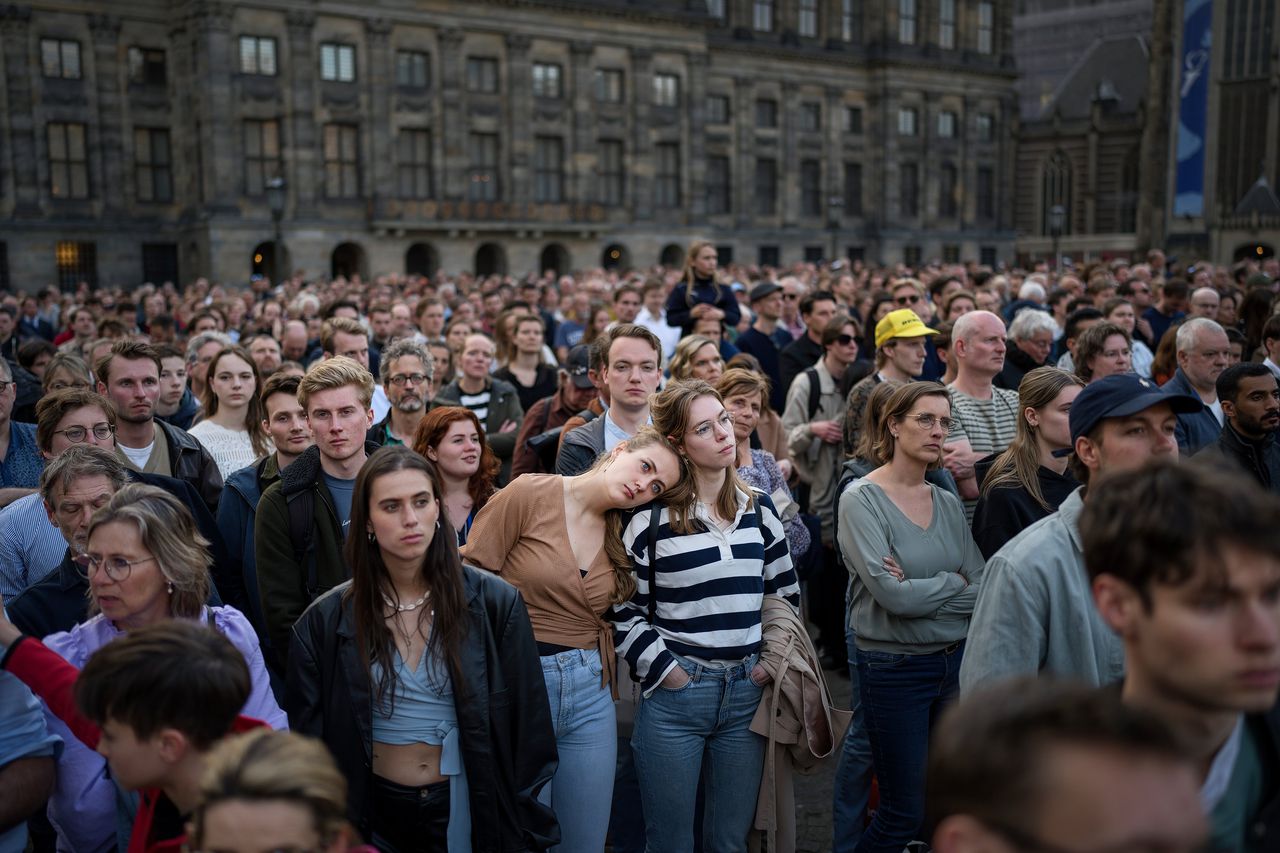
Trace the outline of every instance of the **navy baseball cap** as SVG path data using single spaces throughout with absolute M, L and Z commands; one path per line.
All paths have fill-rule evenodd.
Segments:
M 749 294 L 749 302 L 754 303 L 784 289 L 780 285 L 772 281 L 767 281 L 756 284 L 751 290 Z
M 589 345 L 579 344 L 570 349 L 563 368 L 568 374 L 577 388 L 586 389 L 595 387 L 589 375 Z
M 1069 420 L 1073 448 L 1065 453 L 1072 452 L 1077 439 L 1088 434 L 1101 421 L 1108 418 L 1125 417 L 1136 414 L 1160 403 L 1168 403 L 1176 414 L 1188 414 L 1201 411 L 1204 405 L 1201 400 L 1188 395 L 1164 393 L 1154 381 L 1132 373 L 1108 376 L 1090 384 L 1079 393 L 1072 405 Z

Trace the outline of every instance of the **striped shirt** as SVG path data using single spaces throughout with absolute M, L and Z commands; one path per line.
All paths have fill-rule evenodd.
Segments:
M 474 413 L 483 428 L 486 423 L 489 405 L 491 401 L 491 387 L 486 387 L 483 391 L 474 395 L 459 391 L 459 404 Z
M 761 608 L 765 594 L 781 597 L 799 610 L 799 587 L 781 522 L 770 498 L 756 491 L 754 510 L 743 492 L 739 492 L 737 516 L 727 530 L 711 522 L 705 508 L 699 504 L 695 514 L 702 531 L 681 536 L 671 531 L 669 509 L 655 502 L 633 514 L 623 533 L 623 543 L 632 558 L 637 588 L 630 600 L 612 608 L 617 651 L 626 659 L 646 696 L 659 685 L 681 656 L 712 663 L 734 664 L 757 652 L 761 639 Z M 659 512 L 654 568 L 649 567 L 650 513 Z M 649 598 L 656 573 L 655 622 L 649 621 Z
M 1017 391 L 992 387 L 991 399 L 982 400 L 963 393 L 952 386 L 947 386 L 950 393 L 954 426 L 946 441 L 950 443 L 966 439 L 972 450 L 984 457 L 1002 452 L 1008 448 L 1016 435 L 1018 416 L 1018 395 Z M 977 504 L 975 500 L 964 500 L 966 518 L 971 524 Z
M 7 600 L 41 579 L 60 565 L 67 550 L 67 543 L 59 529 L 50 522 L 40 493 L 36 493 L 17 499 L 0 511 L 0 592 Z

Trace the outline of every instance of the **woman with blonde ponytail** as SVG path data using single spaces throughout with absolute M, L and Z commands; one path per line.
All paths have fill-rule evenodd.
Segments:
M 544 801 L 555 811 L 561 830 L 560 852 L 599 851 L 604 847 L 610 812 L 617 744 L 613 627 L 602 618 L 611 606 L 630 598 L 636 586 L 621 552 L 621 511 L 634 509 L 667 492 L 682 489 L 683 468 L 668 440 L 648 426 L 602 455 L 590 471 L 574 477 L 526 473 L 495 494 L 477 516 L 462 554 L 469 564 L 492 571 L 521 590 L 540 652 L 560 760 L 552 782 L 543 792 Z
M 974 537 L 985 558 L 989 558 L 1007 542 L 1032 523 L 1054 512 L 1079 484 L 1067 469 L 1067 455 L 1056 455 L 1071 447 L 1069 414 L 1073 401 L 1085 384 L 1081 378 L 1054 367 L 1041 367 L 1026 373 L 1019 387 L 1019 416 L 1015 438 L 1008 449 L 994 459 L 985 477 L 973 522 Z

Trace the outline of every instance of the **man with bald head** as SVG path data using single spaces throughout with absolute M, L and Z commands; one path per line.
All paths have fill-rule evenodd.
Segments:
M 1015 436 L 1018 416 L 1018 391 L 995 387 L 994 380 L 1003 370 L 1006 352 L 1006 331 L 1004 323 L 996 314 L 986 311 L 974 311 L 961 316 L 953 327 L 951 357 L 957 364 L 957 378 L 949 387 L 954 425 L 944 447 L 945 464 L 955 478 L 965 505 L 966 515 L 971 522 L 979 494 L 980 483 L 975 468 L 977 461 L 1005 451 Z
M 308 352 L 308 331 L 305 323 L 298 320 L 290 320 L 285 324 L 281 336 L 281 354 L 284 361 L 296 361 L 305 365 Z
M 1197 288 L 1191 295 L 1188 313 L 1188 317 L 1204 317 L 1212 320 L 1216 318 L 1220 303 L 1220 297 L 1218 291 L 1211 287 L 1206 287 Z

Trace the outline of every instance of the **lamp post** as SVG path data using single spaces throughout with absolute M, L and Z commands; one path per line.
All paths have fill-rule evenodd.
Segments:
M 282 261 L 283 251 L 281 229 L 281 223 L 287 198 L 287 185 L 284 177 L 276 176 L 267 181 L 265 188 L 266 196 L 274 227 L 274 239 L 272 251 L 272 264 L 271 277 L 273 285 L 278 284 L 280 280 L 280 266 Z
M 1065 220 L 1065 207 L 1060 204 L 1055 204 L 1049 210 L 1049 230 L 1052 242 L 1052 250 L 1053 254 L 1051 270 L 1056 275 L 1060 264 L 1059 241 L 1062 234 Z

